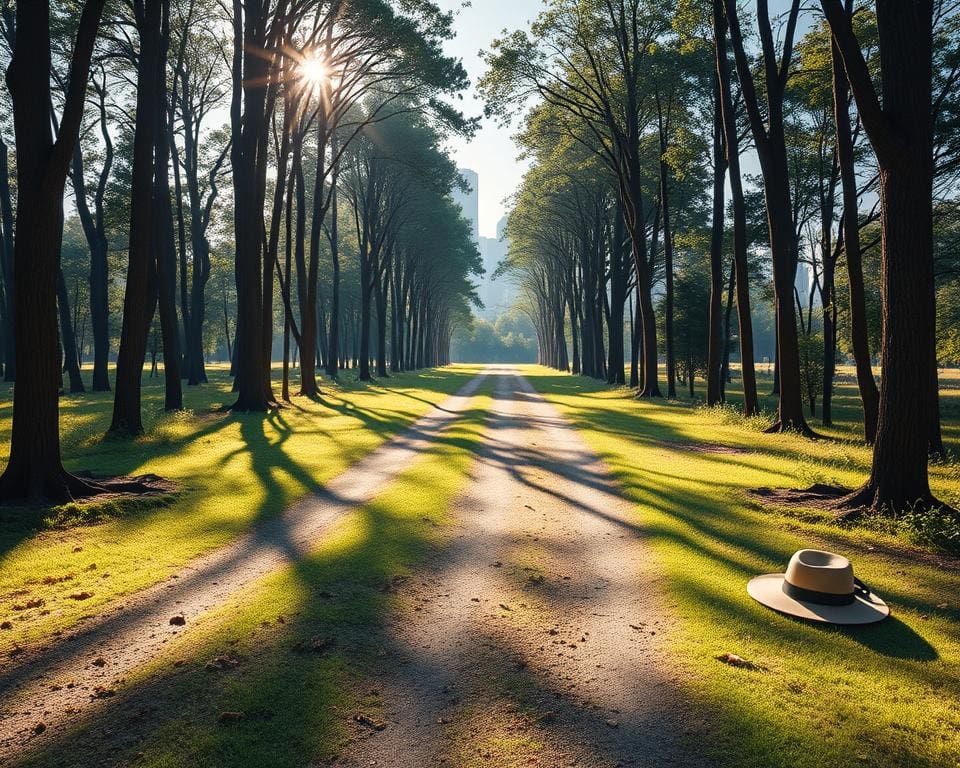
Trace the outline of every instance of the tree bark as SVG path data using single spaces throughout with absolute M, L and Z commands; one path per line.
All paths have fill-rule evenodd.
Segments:
M 81 374 L 75 333 L 71 315 L 69 296 L 61 268 L 58 272 L 57 281 L 57 301 L 60 319 L 61 341 L 64 363 L 64 369 L 68 375 L 70 384 L 69 388 L 70 394 L 78 394 L 86 392 Z
M 15 305 L 15 249 L 13 233 L 14 223 L 9 182 L 8 148 L 0 136 L 0 223 L 2 223 L 3 250 L 4 258 L 1 267 L 3 273 L 6 320 L 3 337 L 4 351 L 4 381 L 11 382 L 16 380 Z
M 843 242 L 847 269 L 851 332 L 851 340 L 859 390 L 864 414 L 864 438 L 869 445 L 875 441 L 879 406 L 879 393 L 873 373 L 869 345 L 864 283 L 860 245 L 858 211 L 859 206 L 853 142 L 849 112 L 849 85 L 840 52 L 834 41 L 831 47 L 834 115 L 843 204 Z
M 723 325 L 722 310 L 724 287 L 723 251 L 724 239 L 724 215 L 725 209 L 724 182 L 726 174 L 726 151 L 724 147 L 723 118 L 718 79 L 714 77 L 713 165 L 713 201 L 711 235 L 707 378 L 707 405 L 712 407 L 720 404 L 722 387 L 721 381 L 723 356 Z
M 610 262 L 610 313 L 608 323 L 608 351 L 607 380 L 609 384 L 625 385 L 624 312 L 627 295 L 627 272 L 624 256 L 624 226 L 620 205 L 614 208 L 609 254 Z
M 264 349 L 262 263 L 264 238 L 262 170 L 267 162 L 261 140 L 265 124 L 266 90 L 271 63 L 265 57 L 268 15 L 264 0 L 234 0 L 233 95 L 231 109 L 232 142 L 231 147 L 234 189 L 235 269 L 237 296 L 237 323 L 234 344 L 237 399 L 231 409 L 243 412 L 265 412 L 274 404 L 274 398 L 263 373 L 270 363 L 264 360 Z
M 751 416 L 758 412 L 758 400 L 755 368 L 754 345 L 747 254 L 746 213 L 740 165 L 740 150 L 735 111 L 732 96 L 731 79 L 727 54 L 727 23 L 723 8 L 723 0 L 714 0 L 713 9 L 716 66 L 723 117 L 724 140 L 731 192 L 733 212 L 733 240 L 736 296 L 740 345 L 741 376 L 744 395 L 744 415 Z
M 865 486 L 842 503 L 852 509 L 868 506 L 889 513 L 915 504 L 934 505 L 928 482 L 929 428 L 917 427 L 938 420 L 938 402 L 929 375 L 935 342 L 935 296 L 933 272 L 933 152 L 932 75 L 933 3 L 928 1 L 878 0 L 876 10 L 882 83 L 882 100 L 875 90 L 848 14 L 838 0 L 821 0 L 845 69 L 866 131 L 877 155 L 880 173 L 882 249 L 881 274 L 883 329 L 880 355 L 882 372 L 877 430 L 871 475 Z
M 63 502 L 98 491 L 97 487 L 69 474 L 63 468 L 60 452 L 58 396 L 60 378 L 57 333 L 56 285 L 60 269 L 60 239 L 63 221 L 63 197 L 68 170 L 81 125 L 91 58 L 104 0 L 89 0 L 84 4 L 79 21 L 59 133 L 55 141 L 51 135 L 50 78 L 50 13 L 48 0 L 16 4 L 17 37 L 6 82 L 13 100 L 18 182 L 17 235 L 13 252 L 19 285 L 14 300 L 17 349 L 31 353 L 20 356 L 14 402 L 9 462 L 0 480 L 0 499 Z
M 176 307 L 177 275 L 177 258 L 169 179 L 169 164 L 171 157 L 168 111 L 172 106 L 168 104 L 168 94 L 166 85 L 167 55 L 169 44 L 169 0 L 162 0 L 159 48 L 157 54 L 153 98 L 159 102 L 155 140 L 154 196 L 156 207 L 156 238 L 155 245 L 159 314 L 163 347 L 165 394 L 164 410 L 168 412 L 184 409 L 182 397 L 180 331 Z
M 131 178 L 131 193 L 128 264 L 121 337 L 117 360 L 114 406 L 110 433 L 134 436 L 143 433 L 141 406 L 141 379 L 148 339 L 157 299 L 156 251 L 154 162 L 159 116 L 159 106 L 155 96 L 161 32 L 162 0 L 137 0 L 140 47 L 136 104 L 136 120 Z

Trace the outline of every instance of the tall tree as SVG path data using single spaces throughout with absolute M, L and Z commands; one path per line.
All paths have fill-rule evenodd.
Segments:
M 105 215 L 105 199 L 114 158 L 114 147 L 108 124 L 107 92 L 108 83 L 106 70 L 102 63 L 91 77 L 91 87 L 96 97 L 98 133 L 103 144 L 103 156 L 93 191 L 91 208 L 87 183 L 85 176 L 84 159 L 81 142 L 76 143 L 70 174 L 77 210 L 90 252 L 90 312 L 94 343 L 94 365 L 92 385 L 93 391 L 110 391 L 108 371 L 110 341 L 109 320 L 108 285 L 109 278 L 108 257 L 109 247 Z
M 14 50 L 6 78 L 13 99 L 17 157 L 17 233 L 14 256 L 19 286 L 15 296 L 16 347 L 22 352 L 19 361 L 9 461 L 0 480 L 0 499 L 19 499 L 65 501 L 95 492 L 97 486 L 66 473 L 60 456 L 58 390 L 60 360 L 57 345 L 57 280 L 60 273 L 60 238 L 63 220 L 63 198 L 67 174 L 79 134 L 92 55 L 104 1 L 88 0 L 83 5 L 71 58 L 69 81 L 56 140 L 51 134 L 51 61 L 49 0 L 17 3 Z
M 117 360 L 114 405 L 110 433 L 134 436 L 143 433 L 141 401 L 141 377 L 146 355 L 148 335 L 153 319 L 157 301 L 156 249 L 159 245 L 156 228 L 157 206 L 155 199 L 155 153 L 158 131 L 162 122 L 162 109 L 156 98 L 157 74 L 161 60 L 161 30 L 166 0 L 135 0 L 133 5 L 140 46 L 137 62 L 136 112 L 130 194 L 130 212 L 128 262 L 120 343 Z
M 793 215 L 784 123 L 784 95 L 790 70 L 800 0 L 792 0 L 782 41 L 782 53 L 778 56 L 770 19 L 767 0 L 757 0 L 757 21 L 761 40 L 766 109 L 761 110 L 760 97 L 745 46 L 736 0 L 725 0 L 725 7 L 739 80 L 763 177 L 773 268 L 773 278 L 776 306 L 777 362 L 779 377 L 778 418 L 769 431 L 797 430 L 807 434 L 812 433 L 804 418 L 794 293 L 799 254 Z
M 864 436 L 866 441 L 872 445 L 876 437 L 879 403 L 879 393 L 872 369 L 860 240 L 859 209 L 859 197 L 855 167 L 854 144 L 849 112 L 850 90 L 841 55 L 835 41 L 831 39 L 831 58 L 832 92 L 838 166 L 840 171 L 841 191 L 843 204 L 842 235 L 848 282 L 851 342 L 864 417 Z M 852 10 L 852 0 L 847 0 L 847 13 Z
M 758 404 L 754 357 L 754 342 L 749 283 L 746 212 L 740 158 L 740 143 L 733 98 L 727 48 L 727 24 L 722 0 L 713 0 L 713 24 L 716 71 L 722 110 L 724 142 L 732 202 L 733 226 L 733 248 L 738 327 L 739 331 L 741 372 L 744 397 L 744 413 L 749 416 L 758 412 Z
M 867 507 L 888 512 L 917 504 L 934 505 L 928 482 L 928 452 L 931 431 L 918 426 L 940 421 L 936 389 L 930 381 L 935 354 L 935 301 L 933 259 L 933 150 L 934 128 L 932 80 L 934 0 L 877 0 L 876 15 L 880 43 L 881 93 L 876 90 L 847 11 L 839 0 L 820 0 L 848 77 L 864 128 L 877 155 L 880 173 L 881 221 L 882 234 L 881 279 L 883 328 L 880 352 L 882 372 L 877 430 L 871 475 L 864 486 L 840 503 L 854 511 Z

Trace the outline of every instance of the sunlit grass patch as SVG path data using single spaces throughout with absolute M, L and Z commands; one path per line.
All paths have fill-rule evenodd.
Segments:
M 758 507 L 744 491 L 761 486 L 798 487 L 818 481 L 854 487 L 867 477 L 871 450 L 856 441 L 858 433 L 855 385 L 839 387 L 834 427 L 826 431 L 837 439 L 812 441 L 793 435 L 765 435 L 724 410 L 715 413 L 688 405 L 635 401 L 626 390 L 613 390 L 580 378 L 532 367 L 524 373 L 570 419 L 617 476 L 626 494 L 636 503 L 638 524 L 649 538 L 680 622 L 669 638 L 671 655 L 687 669 L 686 686 L 710 724 L 711 747 L 724 766 L 943 766 L 960 764 L 960 603 L 960 569 L 954 559 L 917 546 L 917 539 L 898 525 L 840 528 L 824 512 Z M 862 578 L 892 604 L 892 618 L 876 626 L 848 629 L 815 626 L 778 615 L 751 600 L 744 589 L 753 574 L 782 571 L 791 553 L 808 545 L 849 554 Z M 948 500 L 960 495 L 960 476 L 942 463 L 930 468 L 933 491 Z M 763 673 L 720 665 L 715 655 L 733 652 L 767 668 Z M 957 451 L 960 434 L 955 416 L 943 424 L 949 450 Z M 694 443 L 735 447 L 738 453 L 693 451 Z
M 13 629 L 0 631 L 0 654 L 72 626 L 81 616 L 94 613 L 112 600 L 167 578 L 189 560 L 226 543 L 260 521 L 274 517 L 299 498 L 323 484 L 464 385 L 479 371 L 476 367 L 458 366 L 417 374 L 400 375 L 361 386 L 346 371 L 340 383 L 324 381 L 320 400 L 296 397 L 288 406 L 269 414 L 229 414 L 222 409 L 234 399 L 226 369 L 212 367 L 210 385 L 184 388 L 186 413 L 162 414 L 163 380 L 144 379 L 145 436 L 135 440 L 105 439 L 113 405 L 110 392 L 64 397 L 61 405 L 65 463 L 71 471 L 90 471 L 96 476 L 156 474 L 175 483 L 175 496 L 99 502 L 47 510 L 0 508 L 0 621 L 10 621 Z M 9 384 L 0 388 L 0 450 L 7 450 L 11 418 Z M 11 608 L 25 593 L 43 605 L 23 612 Z M 77 575 L 68 588 L 61 583 L 43 584 L 44 580 L 68 571 Z M 92 595 L 80 604 L 68 596 L 78 588 Z
M 166 652 L 123 682 L 116 698 L 78 730 L 63 734 L 42 753 L 23 764 L 35 766 L 86 766 L 91 756 L 103 756 L 106 742 L 118 761 L 153 767 L 230 766 L 234 768 L 297 768 L 334 757 L 358 731 L 382 721 L 383 709 L 378 691 L 367 675 L 394 656 L 384 630 L 387 608 L 418 561 L 443 546 L 449 533 L 450 505 L 462 490 L 480 442 L 490 397 L 480 394 L 463 417 L 444 430 L 438 442 L 372 501 L 339 520 L 310 555 L 242 590 L 225 605 L 199 619 Z

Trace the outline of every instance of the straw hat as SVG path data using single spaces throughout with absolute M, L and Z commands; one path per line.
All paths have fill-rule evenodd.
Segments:
M 747 592 L 759 602 L 777 611 L 808 620 L 838 624 L 866 624 L 879 621 L 889 616 L 889 607 L 863 583 L 854 578 L 852 565 L 847 558 L 830 552 L 810 549 L 797 551 L 790 559 L 786 573 L 761 575 L 754 578 L 747 585 Z

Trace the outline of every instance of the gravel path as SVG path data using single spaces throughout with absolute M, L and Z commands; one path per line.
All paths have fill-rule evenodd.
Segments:
M 417 455 L 430 448 L 438 433 L 467 408 L 486 374 L 481 374 L 414 424 L 287 511 L 283 516 L 260 526 L 232 544 L 199 559 L 169 580 L 121 600 L 113 607 L 81 624 L 72 634 L 58 638 L 53 646 L 31 649 L 0 661 L 0 763 L 27 747 L 42 747 L 45 737 L 93 713 L 112 697 L 116 681 L 153 657 L 173 636 L 190 630 L 191 622 L 203 613 L 223 603 L 235 591 L 308 552 L 333 522 L 351 509 L 367 501 L 408 466 Z M 43 723 L 47 730 L 38 734 L 38 723 Z
M 661 638 L 671 619 L 630 504 L 624 500 L 599 459 L 554 408 L 543 400 L 523 378 L 502 367 L 497 373 L 493 410 L 471 485 L 456 508 L 459 527 L 451 544 L 404 586 L 399 607 L 389 626 L 390 658 L 400 660 L 373 682 L 382 699 L 385 721 L 383 730 L 359 729 L 356 741 L 332 765 L 419 768 L 426 766 L 707 766 L 686 737 L 703 738 L 705 715 L 695 712 L 678 691 L 678 672 L 662 649 Z

